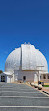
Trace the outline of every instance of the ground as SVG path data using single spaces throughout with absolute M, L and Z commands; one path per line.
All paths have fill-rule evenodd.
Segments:
M 49 95 L 49 87 L 43 87 L 42 90 L 43 91 L 47 92 Z
M 42 93 L 35 89 L 25 84 L 14 84 L 8 83 L 10 84 L 4 83 L 0 83 L 0 111 L 49 111 L 49 97 L 43 93 Z

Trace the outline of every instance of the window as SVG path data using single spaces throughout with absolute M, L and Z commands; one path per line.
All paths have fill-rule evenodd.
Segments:
M 48 74 L 48 78 L 49 80 L 49 76 Z
M 23 81 L 27 80 L 26 79 L 26 76 L 23 76 Z
M 46 75 L 44 73 L 43 78 L 44 79 L 46 79 Z
M 5 82 L 5 76 L 1 76 L 1 82 Z

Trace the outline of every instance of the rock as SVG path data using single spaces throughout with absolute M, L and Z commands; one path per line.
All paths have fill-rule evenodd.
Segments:
M 31 83 L 31 86 L 34 86 L 34 83 Z
M 38 88 L 38 84 L 36 82 L 34 85 L 35 88 Z
M 40 90 L 42 89 L 42 85 L 40 83 L 38 86 L 39 91 Z
M 30 82 L 27 83 L 30 84 Z

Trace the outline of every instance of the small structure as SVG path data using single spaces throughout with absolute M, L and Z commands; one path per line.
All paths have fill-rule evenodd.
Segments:
M 10 83 L 14 81 L 13 78 L 13 74 L 10 72 L 4 72 L 0 74 L 0 82 L 3 82 Z

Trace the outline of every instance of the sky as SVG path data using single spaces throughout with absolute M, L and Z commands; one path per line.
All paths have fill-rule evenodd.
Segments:
M 22 44 L 30 42 L 30 44 L 34 45 L 35 47 L 36 48 L 40 50 L 44 55 L 46 58 L 48 65 L 48 71 L 49 69 L 49 0 L 0 0 L 0 70 L 3 70 L 4 72 L 6 59 L 11 52 L 16 48 L 20 47 L 21 45 Z

